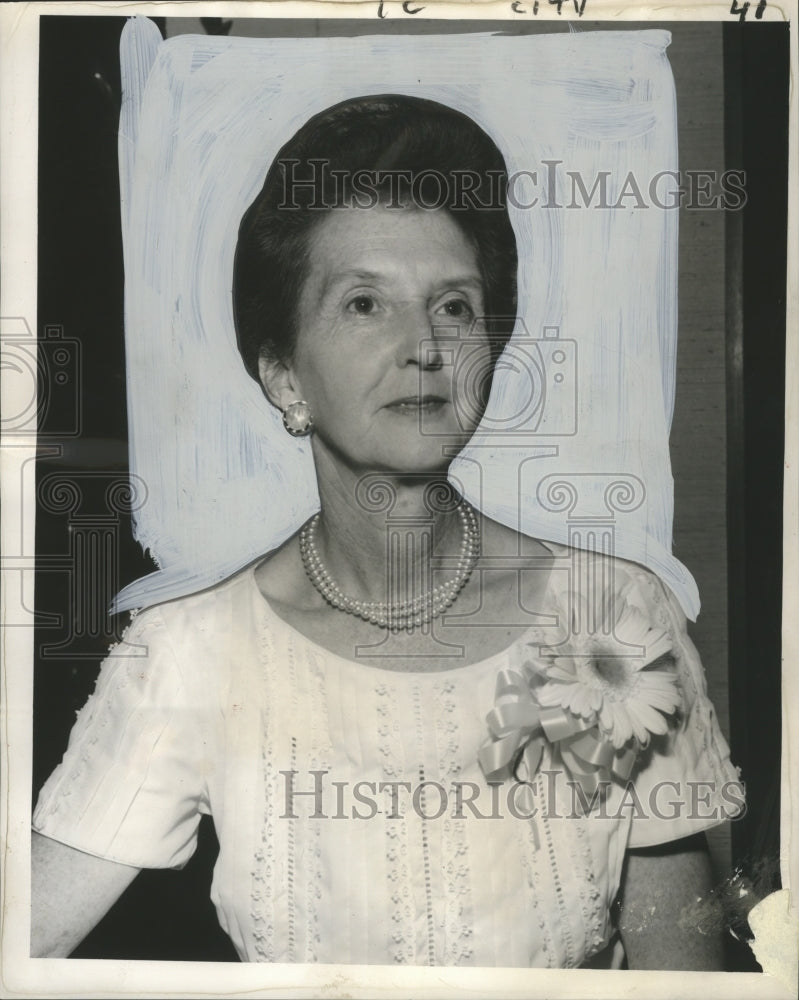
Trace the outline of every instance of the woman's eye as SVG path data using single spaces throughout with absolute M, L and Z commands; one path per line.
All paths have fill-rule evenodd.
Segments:
M 353 312 L 359 315 L 370 315 L 375 309 L 375 301 L 370 295 L 358 295 L 349 302 L 347 307 L 349 311 Z
M 451 299 L 444 303 L 441 310 L 448 316 L 455 318 L 472 317 L 472 310 L 469 304 L 466 300 L 459 298 Z

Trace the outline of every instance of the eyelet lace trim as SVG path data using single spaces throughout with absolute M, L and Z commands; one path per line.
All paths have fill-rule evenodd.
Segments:
M 580 818 L 573 821 L 573 828 L 579 850 L 577 855 L 578 861 L 575 873 L 580 896 L 581 909 L 585 931 L 584 953 L 583 962 L 604 947 L 609 914 L 596 880 L 590 843 L 585 823 L 591 821 Z
M 425 914 L 426 922 L 426 945 L 427 965 L 432 966 L 437 964 L 436 948 L 435 919 L 433 904 L 433 891 L 429 841 L 426 822 L 423 817 L 420 824 L 424 889 Z M 426 780 L 424 768 L 420 766 L 418 770 L 419 787 L 422 791 L 420 804 L 423 815 L 427 810 L 427 790 L 424 784 Z
M 438 820 L 442 830 L 442 869 L 444 877 L 444 910 L 445 944 L 444 961 L 446 965 L 469 965 L 474 957 L 472 901 L 470 887 L 470 868 L 465 819 L 453 819 L 448 812 Z M 444 680 L 433 687 L 436 722 L 436 737 L 440 781 L 447 785 L 458 778 L 461 771 L 461 749 L 457 719 L 456 684 L 451 680 Z
M 412 964 L 414 960 L 414 929 L 410 871 L 408 859 L 408 827 L 404 812 L 401 808 L 396 818 L 385 817 L 384 826 L 386 839 L 385 848 L 388 866 L 386 890 L 392 905 L 391 910 L 392 927 L 388 943 L 388 953 L 395 964 Z M 395 690 L 384 682 L 380 682 L 374 688 L 376 697 L 378 747 L 383 764 L 383 771 L 391 781 L 403 775 L 403 753 L 399 730 L 399 715 Z
M 545 883 L 541 870 L 541 849 L 536 847 L 534 831 L 531 823 L 525 823 L 519 827 L 523 845 L 521 852 L 523 869 L 528 889 L 528 899 L 535 916 L 540 933 L 540 952 L 545 958 L 545 967 L 552 968 L 557 966 L 554 950 L 552 932 L 545 913 Z M 543 801 L 542 794 L 541 776 L 539 774 L 534 781 L 534 795 L 538 801 Z
M 319 911 L 322 898 L 322 888 L 325 883 L 322 861 L 321 836 L 322 828 L 319 823 L 305 825 L 314 842 L 307 845 L 307 868 L 309 875 L 306 881 L 306 912 L 308 919 L 305 962 L 318 962 L 318 947 L 321 942 Z M 325 738 L 330 731 L 327 707 L 326 684 L 326 675 L 315 651 L 309 652 L 312 709 L 311 718 L 314 723 L 311 729 L 312 748 L 311 759 L 311 768 L 315 770 L 326 770 L 329 766 L 327 757 L 330 752 L 329 739 Z
M 254 949 L 259 961 L 270 962 L 275 961 L 275 933 L 274 878 L 275 865 L 274 806 L 278 792 L 275 781 L 274 746 L 271 736 L 274 731 L 274 703 L 270 697 L 264 699 L 261 760 L 264 780 L 263 819 L 260 845 L 255 852 L 251 888 L 251 915 Z M 272 690 L 277 666 L 273 640 L 268 624 L 263 621 L 260 630 L 261 663 L 263 674 L 263 682 L 267 691 Z
M 549 891 L 542 901 L 548 910 L 550 925 L 557 929 L 556 934 L 548 935 L 548 944 L 554 947 L 554 953 L 547 951 L 548 964 L 551 958 L 554 967 L 570 968 L 578 964 L 572 928 L 571 910 L 566 900 L 558 862 L 559 855 L 570 868 L 574 861 L 574 855 L 567 829 L 558 828 L 557 851 L 551 823 L 545 808 L 538 818 L 541 849 L 533 853 L 533 863 L 536 869 L 537 881 L 540 886 L 546 885 Z M 553 790 L 548 787 L 543 794 L 552 796 Z

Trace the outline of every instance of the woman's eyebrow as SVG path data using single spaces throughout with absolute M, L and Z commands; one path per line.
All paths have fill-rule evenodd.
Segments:
M 378 272 L 359 269 L 344 269 L 346 270 L 336 271 L 328 275 L 325 280 L 322 289 L 322 295 L 326 294 L 332 287 L 345 282 L 354 281 L 367 283 L 370 282 L 378 282 L 385 279 L 387 276 Z
M 366 270 L 358 268 L 354 268 L 333 272 L 327 276 L 321 290 L 322 297 L 332 288 L 339 284 L 352 281 L 367 283 L 376 283 L 389 280 L 391 276 L 387 273 Z M 470 288 L 482 291 L 484 286 L 483 280 L 477 272 L 468 272 L 467 273 L 448 276 L 436 282 L 436 290 L 443 290 L 451 287 Z
M 442 289 L 452 287 L 459 287 L 474 288 L 482 292 L 484 287 L 484 283 L 481 277 L 476 273 L 465 274 L 448 277 L 437 283 L 437 287 Z

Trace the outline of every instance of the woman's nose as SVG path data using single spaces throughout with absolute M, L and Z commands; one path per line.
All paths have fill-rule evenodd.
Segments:
M 433 322 L 426 308 L 406 308 L 399 318 L 397 362 L 400 366 L 414 365 L 424 369 L 435 370 L 442 367 L 443 361 L 440 340 Z

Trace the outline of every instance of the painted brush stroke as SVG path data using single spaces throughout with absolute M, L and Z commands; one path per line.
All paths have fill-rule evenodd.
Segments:
M 495 138 L 517 180 L 511 216 L 519 244 L 519 323 L 500 365 L 483 425 L 450 472 L 469 499 L 486 513 L 528 534 L 589 549 L 613 547 L 616 554 L 649 566 L 672 588 L 691 619 L 700 610 L 695 580 L 671 552 L 673 493 L 668 444 L 675 388 L 678 212 L 651 203 L 649 181 L 660 174 L 659 199 L 667 203 L 668 172 L 677 170 L 676 112 L 666 30 L 610 31 L 515 37 L 478 34 L 442 36 L 276 39 L 182 36 L 164 42 L 152 22 L 138 16 L 127 23 L 121 45 L 124 94 L 120 145 L 131 472 L 147 482 L 150 499 L 136 515 L 135 535 L 161 568 L 121 591 L 115 610 L 146 606 L 210 586 L 284 541 L 319 507 L 309 446 L 283 432 L 279 416 L 245 372 L 237 354 L 231 302 L 231 274 L 239 221 L 278 149 L 310 115 L 351 96 L 393 92 L 430 98 L 469 114 Z M 571 175 L 578 174 L 588 195 L 598 178 L 605 176 L 607 209 L 587 201 Z M 630 177 L 647 198 L 644 208 Z

